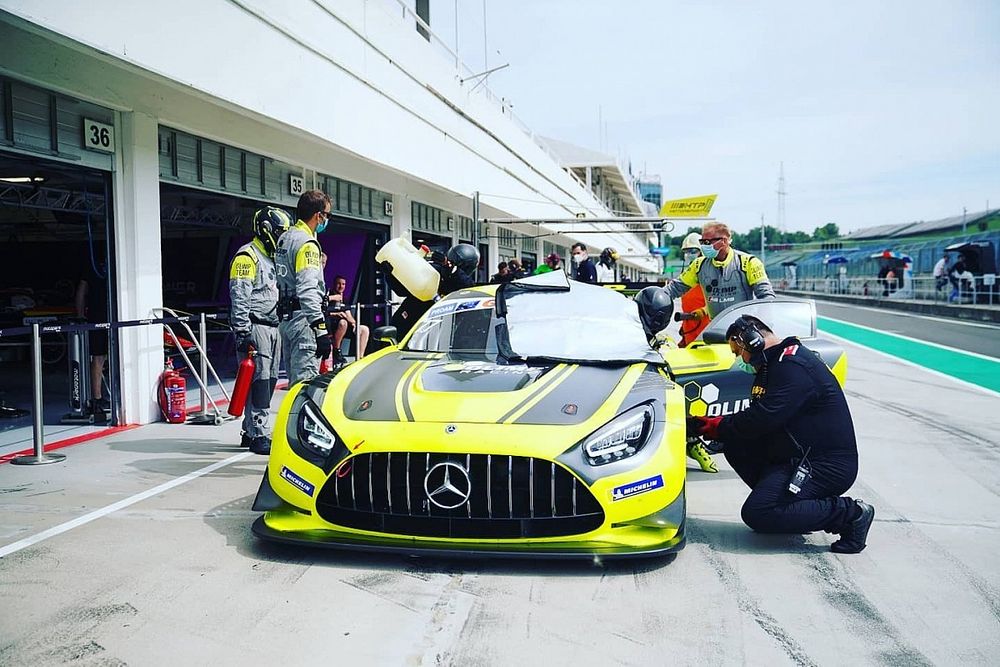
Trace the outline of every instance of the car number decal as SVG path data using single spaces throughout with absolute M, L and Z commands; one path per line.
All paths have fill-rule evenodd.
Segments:
M 661 474 L 651 477 L 633 482 L 613 488 L 611 492 L 612 500 L 616 501 L 628 498 L 650 491 L 661 488 L 665 485 Z
M 280 472 L 280 477 L 288 482 L 310 497 L 312 497 L 315 489 L 315 486 L 296 474 L 288 468 L 283 466 Z

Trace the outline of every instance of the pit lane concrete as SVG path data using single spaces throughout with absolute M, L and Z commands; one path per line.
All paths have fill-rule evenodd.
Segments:
M 851 347 L 848 392 L 861 444 L 861 473 L 852 493 L 874 504 L 878 512 L 866 552 L 851 557 L 829 553 L 830 535 L 760 536 L 748 531 L 738 519 L 745 488 L 725 464 L 716 476 L 690 470 L 688 546 L 675 560 L 594 564 L 447 561 L 309 551 L 258 543 L 250 533 L 252 499 L 264 468 L 263 458 L 239 453 L 236 424 L 214 427 L 154 425 L 64 450 L 66 463 L 39 467 L 0 466 L 0 545 L 8 545 L 223 461 L 224 466 L 0 558 L 0 664 L 422 664 L 927 664 L 996 664 L 1000 659 L 1000 473 L 998 395 L 967 388 L 863 349 Z

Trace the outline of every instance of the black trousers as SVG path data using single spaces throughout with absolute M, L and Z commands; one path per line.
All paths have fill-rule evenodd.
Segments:
M 797 462 L 772 462 L 762 453 L 767 450 L 759 443 L 727 442 L 724 454 L 726 459 L 745 483 L 752 489 L 741 510 L 741 516 L 746 525 L 756 532 L 802 534 L 821 530 L 831 533 L 840 533 L 854 517 L 856 505 L 851 498 L 841 496 L 853 483 L 857 475 L 857 456 L 809 458 L 810 475 L 798 494 L 792 494 L 788 489 L 788 485 L 797 467 Z

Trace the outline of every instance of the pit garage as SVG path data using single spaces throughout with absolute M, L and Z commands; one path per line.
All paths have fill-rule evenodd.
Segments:
M 108 322 L 113 317 L 116 300 L 114 261 L 112 173 L 114 158 L 114 116 L 111 110 L 10 79 L 0 78 L 0 289 L 0 351 L 0 445 L 30 442 L 32 399 L 31 335 L 10 335 L 12 329 L 73 321 L 84 315 L 93 322 Z M 90 389 L 84 376 L 71 383 L 68 370 L 72 334 L 59 332 L 41 336 L 43 422 L 53 435 L 71 427 L 70 402 L 74 400 L 79 418 Z M 114 338 L 105 331 L 82 337 L 109 358 L 98 370 L 103 397 L 108 404 L 117 400 L 117 358 Z M 87 357 L 78 348 L 74 358 Z
M 331 289 L 335 275 L 346 277 L 348 303 L 369 305 L 384 303 L 385 289 L 375 268 L 374 255 L 388 237 L 391 218 L 384 203 L 392 196 L 336 177 L 306 172 L 300 167 L 163 126 L 159 131 L 161 238 L 164 306 L 179 313 L 223 313 L 229 310 L 228 281 L 229 264 L 239 247 L 251 239 L 253 212 L 265 205 L 280 206 L 293 215 L 300 192 L 314 187 L 330 194 L 332 214 L 327 229 L 319 235 L 320 244 L 328 258 L 324 278 Z M 234 376 L 236 360 L 232 338 L 227 327 L 211 326 L 208 332 L 209 359 L 224 378 Z M 373 328 L 385 323 L 387 316 L 383 308 L 362 308 L 361 321 Z

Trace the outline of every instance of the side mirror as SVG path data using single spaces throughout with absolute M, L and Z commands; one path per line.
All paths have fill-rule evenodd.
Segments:
M 394 346 L 398 344 L 397 337 L 397 327 L 387 325 L 376 328 L 373 333 L 375 339 L 389 344 Z

